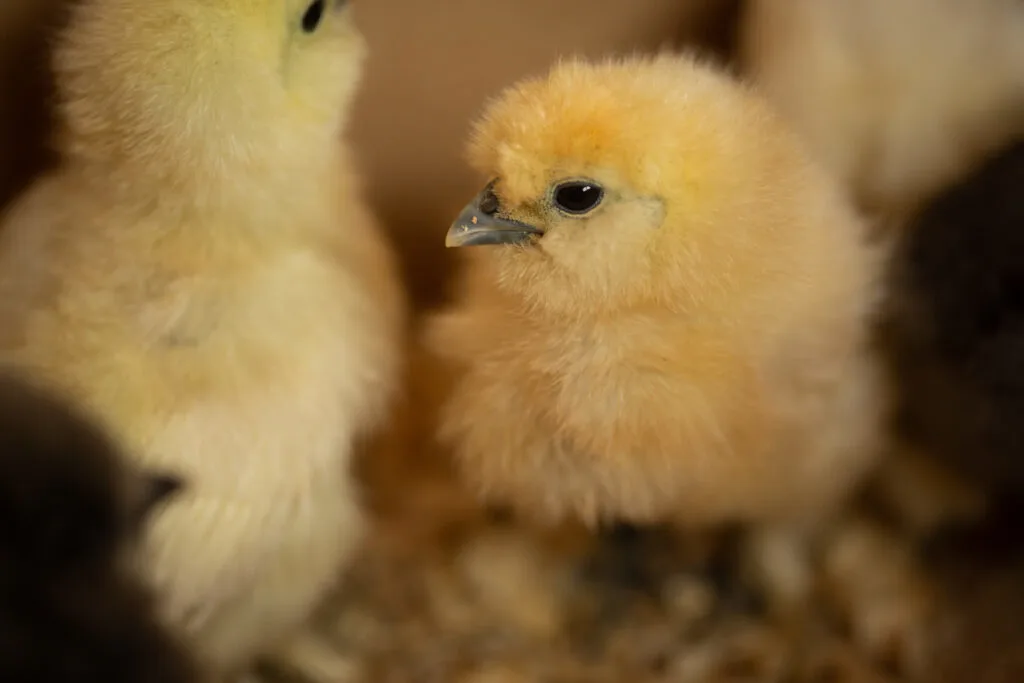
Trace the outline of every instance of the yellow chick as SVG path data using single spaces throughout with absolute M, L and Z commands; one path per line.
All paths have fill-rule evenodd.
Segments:
M 76 7 L 55 51 L 63 165 L 25 192 L 0 228 L 0 356 L 83 402 L 142 463 L 184 477 L 191 487 L 155 519 L 140 564 L 161 594 L 164 617 L 192 639 L 204 663 L 226 676 L 245 669 L 255 657 L 270 652 L 326 680 L 338 658 L 303 627 L 352 555 L 364 524 L 348 467 L 354 440 L 382 420 L 398 373 L 404 306 L 393 258 L 362 198 L 348 153 L 339 138 L 361 74 L 365 47 L 343 0 L 85 0 Z
M 717 69 L 688 56 L 664 56 L 592 63 L 566 60 L 544 77 L 518 83 L 490 105 L 476 127 L 469 154 L 475 167 L 492 180 L 455 221 L 447 236 L 448 247 L 470 247 L 454 303 L 431 320 L 427 343 L 459 370 L 454 389 L 444 409 L 439 434 L 452 446 L 466 476 L 486 497 L 549 520 L 571 515 L 592 524 L 611 517 L 636 523 L 667 519 L 692 528 L 747 522 L 757 529 L 755 547 L 765 547 L 766 579 L 781 598 L 798 598 L 806 588 L 801 539 L 825 521 L 873 465 L 881 405 L 878 373 L 867 349 L 867 317 L 874 311 L 880 260 L 863 238 L 863 226 L 826 173 L 809 161 L 799 142 L 761 99 Z
M 868 209 L 903 220 L 924 201 L 982 161 L 1024 126 L 1024 6 L 1017 0 L 749 0 L 741 23 L 739 49 L 743 68 L 807 140 L 818 158 L 850 188 L 858 202 Z

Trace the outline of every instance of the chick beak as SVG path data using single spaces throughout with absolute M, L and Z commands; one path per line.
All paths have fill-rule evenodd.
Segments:
M 451 226 L 446 236 L 445 247 L 455 247 L 512 244 L 522 244 L 529 241 L 534 235 L 543 235 L 543 230 L 531 225 L 498 216 L 499 202 L 493 191 L 493 181 L 471 202 L 463 210 Z

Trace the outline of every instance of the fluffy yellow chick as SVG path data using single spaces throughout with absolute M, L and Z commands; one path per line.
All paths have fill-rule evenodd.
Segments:
M 808 140 L 816 156 L 847 184 L 865 208 L 903 218 L 929 196 L 960 177 L 1024 126 L 1024 4 L 1013 0 L 749 0 L 740 29 L 740 52 L 744 70 L 757 80 L 761 89 Z
M 609 517 L 639 522 L 668 519 L 695 528 L 731 523 L 751 523 L 780 559 L 777 570 L 765 567 L 781 596 L 797 597 L 805 587 L 794 553 L 802 532 L 823 521 L 873 465 L 880 406 L 878 373 L 867 351 L 867 318 L 874 309 L 879 260 L 863 239 L 863 226 L 828 176 L 807 158 L 798 140 L 759 98 L 720 71 L 685 55 L 598 62 L 563 61 L 545 78 L 523 81 L 491 104 L 478 124 L 470 149 L 473 166 L 492 180 L 451 227 L 446 244 L 470 249 L 454 303 L 432 321 L 427 342 L 460 371 L 439 428 L 468 477 L 485 496 L 548 519 L 571 515 L 592 523 Z M 798 576 L 787 586 L 790 564 Z
M 328 676 L 333 655 L 304 635 L 308 617 L 351 556 L 363 523 L 348 469 L 353 440 L 382 419 L 397 372 L 404 309 L 392 257 L 362 199 L 340 135 L 360 76 L 364 45 L 342 0 L 84 0 L 74 11 L 54 56 L 60 99 L 62 166 L 27 190 L 0 229 L 0 356 L 82 401 L 144 463 L 188 479 L 191 488 L 155 519 L 141 564 L 162 594 L 164 616 L 193 640 L 206 664 L 229 676 L 267 651 L 284 652 L 298 667 Z

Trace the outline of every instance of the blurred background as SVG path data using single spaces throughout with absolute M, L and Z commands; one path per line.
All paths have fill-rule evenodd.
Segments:
M 365 173 L 366 190 L 399 255 L 411 299 L 419 310 L 439 304 L 454 265 L 443 241 L 449 223 L 481 184 L 462 160 L 468 127 L 486 99 L 521 77 L 542 73 L 561 54 L 597 56 L 686 47 L 701 50 L 757 77 L 810 143 L 811 150 L 841 178 L 860 207 L 881 226 L 903 223 L 929 197 L 969 176 L 989 154 L 1019 139 L 1024 130 L 1024 2 L 1011 0 L 354 0 L 358 21 L 371 46 L 366 75 L 349 135 Z M 437 636 L 438 627 L 478 634 L 487 618 L 550 636 L 553 610 L 566 609 L 564 594 L 555 608 L 550 594 L 564 589 L 564 577 L 552 556 L 578 556 L 578 547 L 557 533 L 526 542 L 502 532 L 466 546 L 467 529 L 483 524 L 504 528 L 493 512 L 478 509 L 453 480 L 431 439 L 432 411 L 446 379 L 414 352 L 406 398 L 391 432 L 383 436 L 367 475 L 378 512 L 390 506 L 405 512 L 384 522 L 376 539 L 389 547 L 357 572 L 355 593 L 365 602 L 343 626 L 354 640 L 370 638 L 370 612 L 393 656 L 385 680 L 456 680 L 437 672 L 458 666 L 439 651 L 491 644 Z M 937 574 L 954 606 L 936 632 L 940 660 L 928 683 L 1018 683 L 1024 680 L 1024 562 L 989 561 L 993 545 L 980 534 Z M 46 143 L 51 124 L 51 85 L 45 58 L 48 39 L 60 24 L 61 0 L 0 0 L 0 210 L 40 171 L 54 162 Z M 430 558 L 460 546 L 461 583 L 439 573 L 407 593 L 410 557 L 425 566 L 423 556 L 397 546 L 411 537 L 425 543 Z M 633 665 L 666 637 L 662 620 L 641 618 L 630 634 L 606 644 Z M 401 631 L 394 616 L 425 593 L 432 595 L 432 621 Z M 748 664 L 718 677 L 669 677 L 664 664 L 649 680 L 776 681 Z M 851 665 L 849 674 L 826 673 L 805 679 L 826 682 L 895 680 Z M 625 675 L 604 665 L 552 681 L 621 681 Z M 505 670 L 457 679 L 495 683 L 538 680 Z M 684 612 L 701 598 L 674 583 Z M 735 642 L 750 645 L 753 630 L 731 626 Z M 403 677 L 394 669 L 402 657 L 416 661 Z M 600 610 L 591 605 L 581 612 L 593 621 Z M 757 648 L 770 648 L 774 640 L 757 636 Z M 635 683 L 648 678 L 627 674 Z M 1011 186 L 1024 189 L 1024 177 Z

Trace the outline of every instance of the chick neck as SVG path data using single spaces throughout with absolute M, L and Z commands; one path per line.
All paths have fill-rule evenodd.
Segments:
M 623 296 L 619 298 L 596 296 L 583 296 L 571 289 L 555 291 L 551 290 L 526 292 L 509 290 L 500 286 L 481 297 L 473 296 L 484 305 L 491 305 L 495 296 L 506 310 L 511 311 L 522 320 L 528 320 L 535 325 L 558 328 L 591 329 L 617 325 L 632 319 L 667 317 L 675 319 L 687 315 L 687 307 L 679 302 L 656 296 Z
M 279 201 L 284 205 L 297 202 L 331 184 L 345 166 L 343 142 L 340 134 L 325 131 L 318 135 L 306 134 L 305 139 L 284 135 L 268 135 L 261 140 L 248 140 L 228 133 L 207 144 L 182 136 L 162 140 L 160 144 L 134 144 L 126 137 L 119 146 L 104 145 L 79 136 L 64 144 L 62 150 L 67 168 L 101 191 L 112 194 L 122 203 L 140 202 L 178 205 L 193 210 L 243 214 L 249 212 L 259 213 L 268 201 Z

